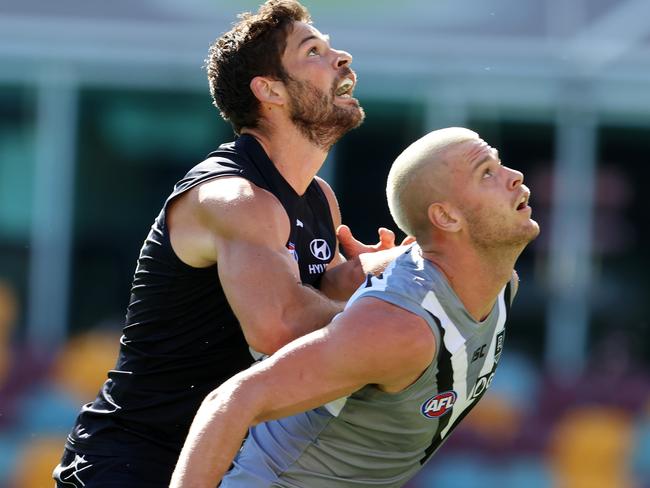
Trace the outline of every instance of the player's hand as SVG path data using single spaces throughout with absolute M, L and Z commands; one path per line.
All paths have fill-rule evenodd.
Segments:
M 395 236 L 394 232 L 386 228 L 381 227 L 378 229 L 379 243 L 372 245 L 368 245 L 361 242 L 354 237 L 350 229 L 347 225 L 340 225 L 336 230 L 338 240 L 342 251 L 347 259 L 353 259 L 364 253 L 370 253 L 390 249 L 395 247 Z M 408 236 L 402 241 L 401 245 L 408 245 L 415 241 L 414 237 Z

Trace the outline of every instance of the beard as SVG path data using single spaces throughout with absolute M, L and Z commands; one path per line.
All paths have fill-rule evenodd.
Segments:
M 477 248 L 486 251 L 495 250 L 518 249 L 522 250 L 528 244 L 538 236 L 540 230 L 538 224 L 533 219 L 528 219 L 524 222 L 513 222 L 508 225 L 505 223 L 513 220 L 486 208 L 482 207 L 478 209 L 463 209 L 468 225 L 468 229 L 470 237 Z
M 328 95 L 308 81 L 302 81 L 289 77 L 286 82 L 290 97 L 289 114 L 292 121 L 308 140 L 321 149 L 328 150 L 347 132 L 359 126 L 365 118 L 365 114 L 362 108 L 357 104 L 349 104 L 344 107 L 338 106 L 334 103 L 335 97 L 336 83 Z

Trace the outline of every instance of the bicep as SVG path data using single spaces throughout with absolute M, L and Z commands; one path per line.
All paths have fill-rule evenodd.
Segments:
M 249 332 L 247 325 L 256 322 L 259 318 L 271 321 L 277 312 L 281 312 L 287 297 L 296 286 L 300 286 L 300 276 L 296 262 L 286 248 L 258 243 L 243 239 L 227 239 L 218 246 L 218 270 L 219 278 L 227 300 L 241 324 L 245 335 Z
M 232 180 L 206 185 L 202 190 L 200 211 L 203 224 L 211 236 L 220 282 L 228 302 L 239 321 L 247 339 L 260 322 L 266 321 L 274 325 L 300 282 L 300 276 L 297 264 L 285 246 L 290 229 L 288 216 L 280 203 L 273 195 L 245 181 Z
M 310 409 L 348 395 L 368 384 L 385 385 L 402 384 L 406 386 L 416 379 L 432 360 L 435 348 L 435 341 L 427 324 L 419 317 L 395 306 L 373 298 L 360 300 L 341 314 L 328 326 L 292 342 L 246 372 L 244 382 L 250 383 L 245 387 L 257 404 L 256 421 L 260 422 L 290 415 Z

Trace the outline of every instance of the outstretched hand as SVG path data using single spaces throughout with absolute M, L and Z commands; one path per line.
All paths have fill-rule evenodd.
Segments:
M 347 261 L 343 263 L 339 263 L 328 269 L 321 280 L 320 291 L 330 298 L 341 301 L 347 301 L 352 294 L 364 280 L 368 274 L 377 275 L 383 272 L 387 265 L 399 255 L 405 251 L 405 246 L 415 241 L 414 237 L 408 237 L 402 241 L 400 246 L 395 246 L 395 233 L 385 228 L 378 228 L 379 241 L 375 244 L 368 245 L 361 242 L 354 237 L 349 227 L 345 225 L 339 225 L 336 232 L 340 248 Z
M 368 245 L 361 242 L 354 237 L 350 229 L 347 225 L 340 225 L 336 230 L 338 240 L 342 251 L 347 259 L 353 259 L 364 253 L 370 253 L 390 249 L 395 247 L 395 232 L 383 227 L 378 228 L 379 242 L 373 245 Z M 414 237 L 408 236 L 401 243 L 402 246 L 410 244 L 415 241 Z

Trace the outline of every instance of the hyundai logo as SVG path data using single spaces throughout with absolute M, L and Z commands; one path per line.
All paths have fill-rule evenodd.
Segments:
M 329 246 L 327 242 L 323 239 L 313 239 L 310 244 L 310 250 L 314 257 L 323 261 L 329 260 L 331 257 L 331 251 Z

